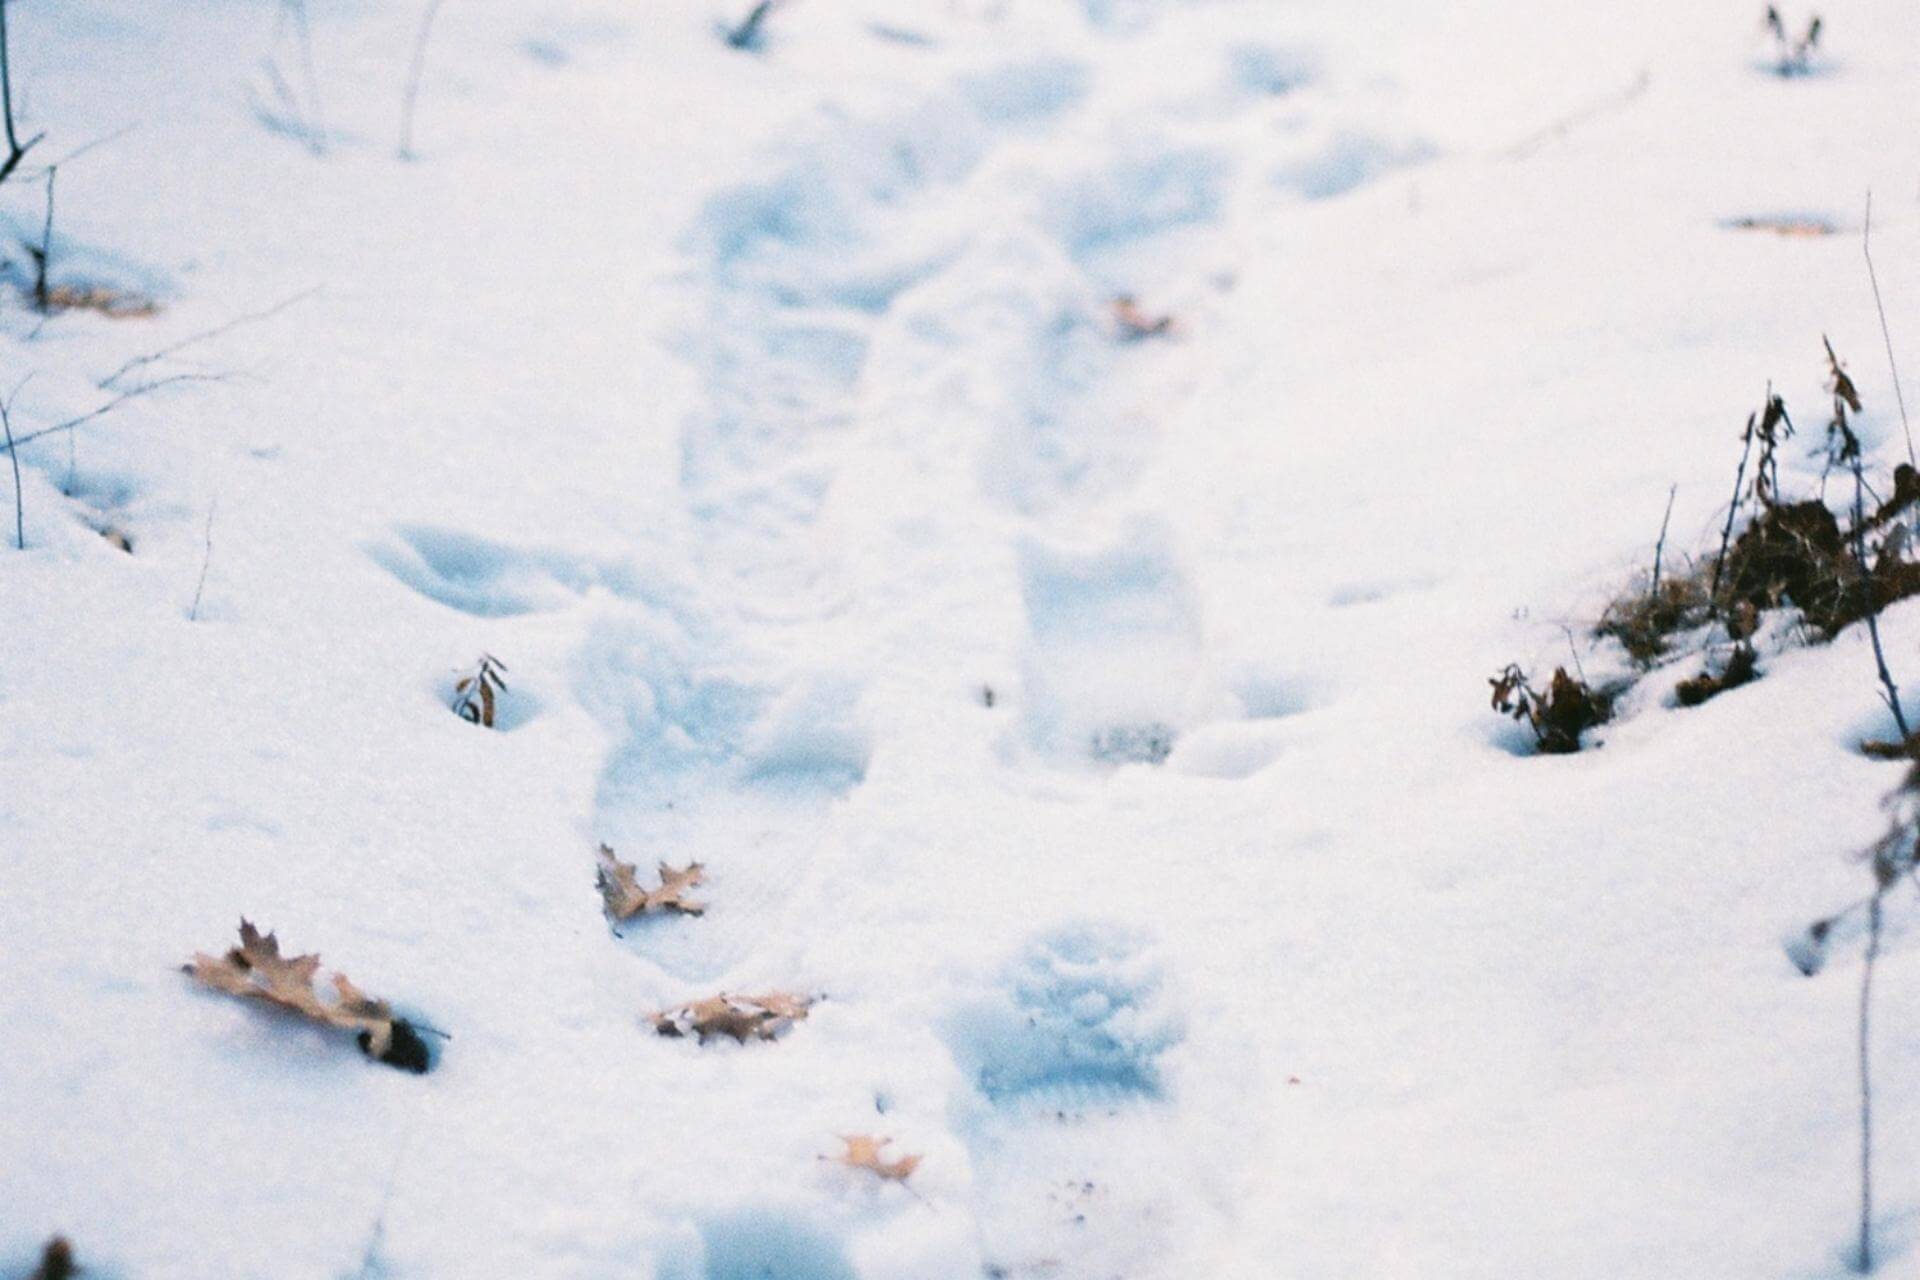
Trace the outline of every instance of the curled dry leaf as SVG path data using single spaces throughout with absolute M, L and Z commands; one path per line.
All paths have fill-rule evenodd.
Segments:
M 866 1170 L 884 1180 L 904 1183 L 922 1161 L 922 1155 L 905 1155 L 889 1162 L 882 1157 L 882 1149 L 891 1144 L 892 1139 L 865 1135 L 838 1135 L 847 1149 L 834 1161 L 851 1168 Z
M 360 1049 L 372 1058 L 416 1072 L 424 1072 L 429 1064 L 425 1044 L 405 1019 L 395 1017 L 388 1003 L 368 996 L 343 975 L 333 974 L 334 1000 L 326 1000 L 313 986 L 321 963 L 317 953 L 283 958 L 275 934 L 262 934 L 244 918 L 240 925 L 241 943 L 217 959 L 199 952 L 183 970 L 204 986 L 234 996 L 268 1001 L 320 1024 L 355 1032 Z
M 1176 325 L 1172 315 L 1149 315 L 1131 294 L 1119 294 L 1111 300 L 1112 314 L 1119 334 L 1123 339 L 1136 340 L 1148 337 L 1169 335 L 1175 332 Z
M 814 999 L 783 992 L 773 992 L 755 996 L 721 994 L 688 1003 L 650 1015 L 650 1020 L 660 1035 L 678 1038 L 693 1033 L 701 1044 L 716 1036 L 728 1036 L 741 1043 L 751 1039 L 771 1041 L 793 1024 L 806 1018 Z
M 686 898 L 687 892 L 704 882 L 704 866 L 697 861 L 677 870 L 664 862 L 657 864 L 661 885 L 650 890 L 639 887 L 636 865 L 619 859 L 609 845 L 601 844 L 598 849 L 599 866 L 597 880 L 608 913 L 613 919 L 622 921 L 651 912 L 671 912 L 697 916 L 704 912 L 706 904 Z

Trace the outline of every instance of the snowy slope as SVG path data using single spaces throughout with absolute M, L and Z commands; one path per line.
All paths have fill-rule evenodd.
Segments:
M 1895 341 L 1920 335 L 1920 141 L 1908 130 L 1920 18 L 1891 0 L 1833 5 L 1817 75 L 1771 76 L 1752 7 L 1223 0 L 792 0 L 755 52 L 728 48 L 707 3 L 451 0 L 433 29 L 411 163 L 393 155 L 418 9 L 310 0 L 312 83 L 291 12 L 261 0 L 170 6 L 26 0 L 8 6 L 24 130 L 50 135 L 0 197 L 14 240 L 37 240 L 46 191 L 33 166 L 105 137 L 58 171 L 53 277 L 156 297 L 156 317 L 40 316 L 9 292 L 0 315 L 16 432 L 59 424 L 172 374 L 193 374 L 21 448 L 26 549 L 0 554 L 0 1275 L 24 1274 L 57 1230 L 104 1276 L 487 1278 L 1812 1277 L 1844 1274 L 1855 1208 L 1854 951 L 1803 979 L 1780 940 L 1868 887 L 1851 854 L 1878 835 L 1897 771 L 1852 749 L 1884 726 L 1863 635 L 1781 653 L 1758 684 L 1685 712 L 1642 690 L 1593 753 L 1537 759 L 1485 704 L 1488 673 L 1611 661 L 1586 630 L 1651 552 L 1669 485 L 1678 485 L 1669 550 L 1713 551 L 1744 419 L 1770 380 L 1817 424 L 1823 332 L 1849 360 L 1879 466 L 1905 453 L 1857 237 L 1865 191 Z M 451 1036 L 425 1077 L 367 1063 L 345 1038 L 195 989 L 178 965 L 227 946 L 242 914 Z M 1920 1111 L 1896 1086 L 1919 1062 L 1920 995 L 1897 909 L 1877 991 L 1882 1271 L 1914 1276 Z M 777 1043 L 699 1045 L 655 1036 L 644 1015 L 717 990 L 822 996 Z M 705 863 L 707 914 L 607 925 L 592 875 L 600 841 L 636 863 Z M 494 732 L 449 713 L 454 680 L 485 651 L 510 667 Z M 904 1187 L 826 1161 L 856 1132 L 925 1158 Z M 1901 604 L 1882 623 L 1895 671 L 1920 671 L 1920 611 Z M 1773 214 L 1824 216 L 1844 234 L 1791 240 L 1722 225 Z M 1171 335 L 1125 341 L 1110 301 L 1175 317 Z M 262 62 L 305 104 L 290 121 Z M 123 365 L 250 316 L 161 360 Z

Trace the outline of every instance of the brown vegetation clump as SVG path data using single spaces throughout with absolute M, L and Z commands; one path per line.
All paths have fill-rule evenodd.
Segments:
M 1580 751 L 1582 733 L 1607 722 L 1612 713 L 1612 698 L 1568 674 L 1564 667 L 1557 668 L 1544 694 L 1532 688 L 1522 668 L 1511 664 L 1490 680 L 1493 709 L 1531 727 L 1539 751 L 1546 754 L 1570 754 Z
M 1756 651 L 1749 643 L 1737 643 L 1718 674 L 1708 669 L 1676 685 L 1675 696 L 1680 706 L 1687 707 L 1698 706 L 1720 693 L 1752 682 L 1758 675 Z
M 1702 626 L 1712 617 L 1713 607 L 1708 585 L 1698 572 L 1666 576 L 1650 590 L 1634 590 L 1609 604 L 1594 632 L 1597 636 L 1616 638 L 1635 662 L 1646 666 L 1666 653 L 1669 637 Z

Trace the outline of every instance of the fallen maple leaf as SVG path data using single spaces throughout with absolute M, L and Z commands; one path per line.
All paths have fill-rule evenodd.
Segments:
M 742 1043 L 750 1039 L 771 1041 L 794 1023 L 805 1019 L 814 999 L 780 991 L 756 996 L 742 996 L 723 993 L 649 1015 L 654 1028 L 663 1036 L 682 1037 L 692 1032 L 702 1044 L 714 1036 L 726 1035 Z
M 892 1139 L 865 1135 L 837 1135 L 847 1148 L 840 1156 L 834 1158 L 835 1162 L 851 1168 L 866 1170 L 885 1180 L 904 1183 L 924 1159 L 921 1155 L 906 1155 L 892 1161 L 883 1160 L 881 1153 L 883 1148 L 891 1144 Z
M 649 891 L 639 886 L 636 865 L 618 859 L 611 847 L 602 843 L 598 849 L 599 867 L 596 879 L 608 913 L 616 920 L 624 920 L 653 911 L 667 911 L 696 916 L 704 912 L 706 904 L 688 899 L 684 894 L 705 880 L 703 863 L 693 862 L 678 870 L 663 862 L 658 864 L 661 886 Z
M 198 952 L 183 970 L 203 985 L 235 997 L 266 1000 L 326 1026 L 355 1031 L 360 1049 L 374 1059 L 421 1073 L 429 1066 L 425 1044 L 406 1020 L 395 1017 L 388 1003 L 368 996 L 338 972 L 331 978 L 337 997 L 332 1003 L 322 998 L 313 985 L 321 963 L 317 953 L 283 958 L 274 933 L 262 934 L 244 917 L 240 925 L 241 943 L 217 959 Z

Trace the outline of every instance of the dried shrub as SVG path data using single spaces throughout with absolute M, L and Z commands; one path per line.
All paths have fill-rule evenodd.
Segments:
M 1488 682 L 1492 687 L 1491 708 L 1531 727 L 1539 751 L 1546 754 L 1571 754 L 1581 750 L 1581 734 L 1610 720 L 1613 699 L 1568 674 L 1564 667 L 1557 667 L 1545 693 L 1534 690 L 1520 666 L 1511 664 Z
M 1687 707 L 1697 706 L 1724 692 L 1749 683 L 1758 677 L 1757 654 L 1751 644 L 1743 642 L 1736 644 L 1719 672 L 1715 673 L 1710 667 L 1694 677 L 1682 681 L 1676 686 L 1675 695 L 1680 706 Z
M 1595 635 L 1616 639 L 1635 662 L 1645 667 L 1666 654 L 1670 637 L 1705 625 L 1712 617 L 1713 607 L 1709 586 L 1699 572 L 1664 576 L 1657 585 L 1642 589 L 1636 587 L 1609 604 L 1595 630 Z

